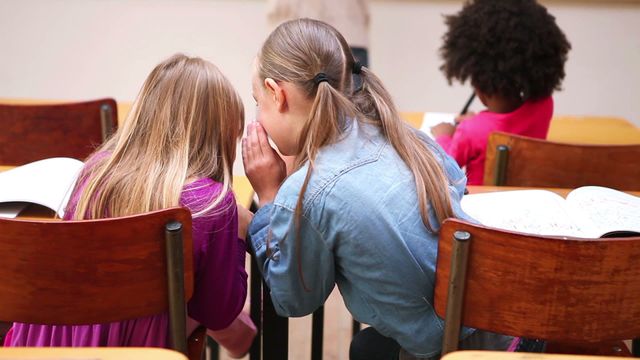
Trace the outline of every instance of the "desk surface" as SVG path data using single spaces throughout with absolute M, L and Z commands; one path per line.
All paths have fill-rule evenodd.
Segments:
M 600 356 L 575 355 L 546 354 L 542 353 L 507 352 L 483 351 L 457 351 L 448 354 L 443 357 L 442 360 L 594 360 L 615 359 L 619 359 L 619 357 Z
M 10 359 L 53 360 L 71 360 L 73 359 L 82 360 L 184 360 L 188 359 L 182 354 L 172 350 L 156 348 L 106 348 L 102 347 L 86 348 L 61 348 L 41 347 L 37 348 L 29 347 L 18 347 L 14 348 L 0 347 L 0 360 Z

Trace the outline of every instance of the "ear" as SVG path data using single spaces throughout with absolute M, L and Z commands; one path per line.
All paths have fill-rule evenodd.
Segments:
M 280 112 L 284 112 L 287 108 L 287 98 L 286 93 L 283 87 L 271 78 L 266 78 L 264 81 L 264 85 L 266 89 L 267 93 L 267 97 L 272 99 L 276 105 L 276 109 Z

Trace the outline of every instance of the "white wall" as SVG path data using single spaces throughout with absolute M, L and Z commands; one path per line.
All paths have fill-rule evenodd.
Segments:
M 0 58 L 0 97 L 18 97 L 56 99 L 80 99 L 110 96 L 120 101 L 130 101 L 134 99 L 146 76 L 157 63 L 175 52 L 182 52 L 203 57 L 217 64 L 241 93 L 246 103 L 250 105 L 250 64 L 267 31 L 263 13 L 264 3 L 256 1 L 165 0 L 0 0 L 0 48 L 3 54 Z
M 242 95 L 250 117 L 254 112 L 250 94 L 250 66 L 252 58 L 267 34 L 264 0 L 0 0 L 0 97 L 17 97 L 55 99 L 84 99 L 110 95 L 120 101 L 129 101 L 134 98 L 145 77 L 155 64 L 171 54 L 179 51 L 211 60 L 223 70 Z M 640 126 L 640 3 L 624 3 L 612 1 L 545 1 L 574 46 L 567 67 L 563 91 L 556 95 L 556 113 L 617 115 L 628 118 Z M 469 86 L 449 86 L 438 69 L 440 63 L 437 52 L 444 29 L 442 14 L 454 13 L 461 5 L 462 1 L 428 0 L 379 0 L 371 2 L 371 67 L 383 78 L 402 110 L 459 111 L 470 92 Z

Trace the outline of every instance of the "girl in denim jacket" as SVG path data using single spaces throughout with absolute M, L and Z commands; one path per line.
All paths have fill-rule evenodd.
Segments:
M 253 93 L 258 109 L 257 122 L 250 124 L 242 145 L 245 171 L 259 199 L 260 207 L 249 227 L 250 241 L 269 287 L 276 311 L 282 316 L 301 316 L 309 314 L 324 303 L 336 283 L 353 318 L 373 326 L 356 336 L 349 351 L 352 359 L 397 358 L 401 350 L 422 357 L 438 356 L 444 322 L 436 316 L 432 306 L 438 230 L 442 221 L 449 217 L 464 217 L 459 204 L 467 180 L 456 163 L 431 141 L 421 137 L 401 120 L 388 92 L 372 71 L 356 63 L 344 38 L 331 26 L 317 20 L 299 19 L 281 24 L 266 40 L 255 61 L 253 79 Z M 268 143 L 270 136 L 281 154 L 295 157 L 292 172 L 288 177 L 284 161 Z M 465 328 L 462 335 L 467 336 L 474 330 Z

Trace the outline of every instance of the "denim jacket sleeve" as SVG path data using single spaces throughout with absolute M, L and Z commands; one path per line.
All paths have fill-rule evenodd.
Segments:
M 256 212 L 248 231 L 251 244 L 258 264 L 261 269 L 264 279 L 269 287 L 272 300 L 277 313 L 282 316 L 303 316 L 311 313 L 324 303 L 334 287 L 334 260 L 332 251 L 327 246 L 320 231 L 303 215 L 300 220 L 300 239 L 296 241 L 296 231 L 294 225 L 294 211 L 284 206 L 271 203 L 264 206 Z M 267 253 L 267 245 L 271 251 Z

